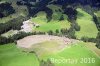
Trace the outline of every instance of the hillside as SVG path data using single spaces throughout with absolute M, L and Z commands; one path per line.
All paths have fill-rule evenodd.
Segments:
M 76 31 L 76 36 L 79 38 L 83 37 L 96 38 L 98 31 L 98 30 L 95 24 L 92 19 L 92 16 L 85 12 L 80 9 L 77 9 L 78 13 L 77 17 L 77 21 L 81 28 L 81 30 L 77 32 Z
M 0 0 L 0 66 L 99 66 L 100 64 L 100 1 L 98 0 L 51 0 Z

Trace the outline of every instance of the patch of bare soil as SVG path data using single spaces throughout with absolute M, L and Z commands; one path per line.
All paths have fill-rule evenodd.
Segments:
M 17 41 L 17 46 L 21 48 L 30 48 L 35 45 L 41 43 L 48 41 L 57 41 L 59 44 L 59 48 L 61 48 L 66 47 L 66 46 L 75 42 L 76 42 L 76 40 L 67 38 L 65 37 L 61 37 L 48 35 L 31 35 L 33 36 L 28 36 L 24 38 Z M 57 48 L 57 47 L 56 46 L 56 48 Z

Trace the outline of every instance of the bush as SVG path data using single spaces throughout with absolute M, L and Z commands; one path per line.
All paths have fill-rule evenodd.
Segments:
M 40 66 L 54 66 L 54 64 L 48 59 L 47 61 L 41 60 L 40 62 Z
M 74 23 L 74 28 L 76 31 L 80 31 L 80 25 L 79 27 L 78 23 Z
M 68 14 L 68 19 L 71 23 L 72 21 L 77 19 L 77 10 L 72 7 L 68 7 L 64 9 L 64 12 L 67 16 Z
M 35 33 L 38 35 L 44 35 L 46 33 L 44 32 L 39 32 L 41 31 Z
M 9 42 L 9 43 L 12 42 L 9 38 L 4 37 L 0 36 L 0 45 L 1 45 L 5 44 Z
M 47 32 L 49 35 L 53 35 L 53 31 L 51 30 Z
M 82 37 L 81 40 L 85 42 L 91 42 L 96 43 L 97 40 L 94 38 Z
M 62 14 L 59 20 L 60 21 L 64 20 L 64 16 Z
M 99 48 L 100 50 L 100 31 L 99 31 L 97 36 L 96 39 L 97 40 L 96 43 L 97 48 Z
M 89 38 L 88 40 L 88 37 L 82 37 L 81 40 L 85 42 L 88 42 Z
M 63 28 L 60 30 L 63 35 L 66 35 L 68 32 L 67 28 L 65 29 Z
M 71 38 L 76 39 L 75 33 L 75 29 L 72 27 L 70 27 L 68 31 L 68 29 L 61 29 L 61 30 L 62 35 L 66 35 L 64 36 Z
M 59 30 L 57 28 L 56 31 L 57 35 L 59 32 Z
M 70 28 L 68 31 L 67 37 L 74 39 L 76 39 L 75 33 L 75 29 Z

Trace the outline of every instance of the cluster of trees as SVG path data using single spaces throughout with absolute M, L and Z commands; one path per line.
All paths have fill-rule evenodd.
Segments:
M 60 21 L 64 20 L 64 16 L 62 14 L 59 19 L 59 21 Z
M 78 13 L 77 12 L 73 7 L 68 7 L 66 9 L 66 6 L 71 5 L 71 6 L 75 5 L 74 7 L 77 7 L 75 4 L 80 4 L 78 3 L 82 4 L 84 2 L 85 6 L 86 4 L 85 2 L 89 2 L 90 0 L 89 1 L 85 0 L 81 1 L 82 0 L 78 1 L 80 0 L 77 1 L 71 0 L 72 1 L 68 0 L 18 0 L 12 1 L 14 0 L 9 0 L 6 2 L 11 2 L 9 3 L 11 4 L 7 3 L 0 4 L 1 6 L 0 7 L 0 11 L 2 10 L 2 12 L 0 12 L 0 16 L 1 17 L 5 16 L 4 15 L 3 13 L 4 11 L 5 15 L 8 15 L 14 13 L 14 8 L 15 10 L 15 11 L 19 9 L 20 7 L 20 5 L 27 7 L 28 12 L 29 10 L 29 14 L 30 16 L 34 16 L 34 14 L 38 13 L 40 10 L 41 12 L 41 8 L 43 11 L 45 7 L 46 8 L 47 5 L 50 4 L 54 4 L 54 5 L 58 4 L 62 6 L 63 8 L 64 6 L 64 10 L 62 7 L 62 11 L 63 9 L 64 11 L 68 16 L 70 21 L 70 19 L 76 19 L 76 16 L 74 16 Z M 52 12 L 51 11 L 50 9 L 46 9 L 47 11 L 46 12 L 48 16 L 47 15 L 48 21 L 50 21 Z M 100 2 L 96 0 L 96 1 L 91 0 L 91 4 L 98 5 L 100 5 Z M 88 4 L 90 5 L 90 3 L 87 3 Z
M 6 3 L 1 3 L 0 6 L 0 18 L 2 18 L 14 13 L 15 11 L 13 7 L 12 7 L 10 3 L 4 2 Z
M 96 47 L 100 49 L 100 31 L 99 31 L 96 38 L 94 38 L 82 37 L 81 40 L 85 42 L 91 42 L 96 43 Z
M 93 21 L 94 21 L 96 25 L 98 30 L 100 31 L 100 22 L 98 20 L 96 15 L 93 15 Z
M 76 39 L 75 33 L 75 29 L 71 27 L 68 29 L 61 29 L 61 30 L 62 35 L 66 35 L 64 36 L 71 38 Z
M 76 30 L 74 31 L 80 31 L 80 27 L 77 22 L 73 22 L 71 25 L 72 28 Z
M 69 29 L 65 28 L 63 28 L 60 30 L 56 29 L 56 31 L 55 32 L 51 30 L 47 32 L 50 36 L 51 35 L 63 36 L 63 35 L 70 38 L 76 39 L 75 32 L 75 28 L 71 27 Z
M 0 36 L 0 43 L 1 45 L 9 43 L 16 42 L 18 40 L 30 35 L 39 35 L 37 34 L 42 35 L 46 33 L 44 32 L 34 32 L 30 33 L 22 32 L 17 32 L 19 33 L 12 35 L 14 36 L 9 36 L 8 38 L 6 37 Z
M 9 38 L 0 36 L 0 43 L 1 45 L 14 42 L 19 39 L 20 39 L 29 35 L 31 35 L 31 33 L 20 32 L 12 36 L 7 37 Z
M 79 31 L 80 30 L 80 26 L 78 25 L 76 21 L 77 17 L 77 10 L 74 8 L 77 7 L 72 5 L 76 3 L 85 4 L 83 5 L 88 4 L 92 6 L 92 4 L 94 4 L 100 6 L 100 2 L 96 0 L 97 1 L 89 0 L 90 1 L 85 0 L 81 1 L 82 0 L 78 1 L 80 0 L 76 1 L 72 0 L 53 0 L 55 1 L 49 0 L 20 0 L 16 1 L 16 2 L 11 0 L 11 2 L 10 3 L 4 2 L 6 3 L 1 3 L 0 6 L 0 18 L 5 17 L 18 11 L 18 14 L 21 10 L 23 12 L 27 12 L 28 16 L 28 17 L 22 17 L 24 16 L 17 17 L 5 23 L 0 23 L 0 34 L 4 33 L 12 29 L 15 30 L 20 30 L 21 28 L 22 22 L 27 19 L 29 19 L 29 17 L 34 16 L 36 14 L 40 11 L 45 11 L 47 15 L 46 16 L 48 20 L 48 23 L 52 18 L 53 11 L 49 8 L 46 6 L 49 4 L 57 4 L 62 5 L 62 10 L 64 11 L 57 10 L 60 12 L 64 12 L 64 15 L 65 13 L 68 17 L 68 19 L 71 23 L 71 25 L 70 29 L 64 29 L 58 30 L 58 28 L 55 32 L 55 34 L 52 30 L 48 31 L 48 34 L 51 35 L 64 35 L 70 38 L 72 38 L 76 39 L 75 32 L 75 31 Z M 45 32 L 35 32 L 31 34 L 24 33 L 22 32 L 23 33 L 19 33 L 15 35 L 12 35 L 14 36 L 8 38 L 0 36 L 0 42 L 1 44 L 10 42 L 14 42 L 14 41 L 24 37 L 25 36 L 32 35 L 41 34 L 45 34 Z M 96 39 L 93 38 L 83 37 L 80 39 L 86 42 L 96 42 L 96 45 L 99 49 L 100 47 L 100 32 L 99 33 Z M 93 20 L 95 23 L 98 29 L 100 31 L 100 22 L 98 20 L 96 16 L 97 15 L 93 15 Z M 64 16 L 62 15 L 59 20 L 64 20 Z M 23 6 L 25 6 L 25 8 L 22 8 L 20 9 L 21 4 Z M 85 3 L 86 2 L 88 3 Z M 96 4 L 97 3 L 99 4 Z M 69 7 L 66 7 L 67 6 Z
M 94 38 L 89 38 L 84 36 L 84 37 L 81 38 L 82 41 L 87 42 L 91 42 L 96 43 L 97 40 Z
M 37 14 L 38 12 L 43 11 L 46 13 L 47 22 L 49 22 L 52 18 L 53 11 L 49 8 L 47 7 L 39 7 L 31 8 L 33 7 L 28 7 L 29 12 L 29 16 L 33 16 Z
M 28 12 L 29 15 L 27 16 L 31 17 L 35 16 L 38 12 L 43 11 L 46 13 L 47 22 L 49 22 L 52 18 L 53 11 L 49 8 L 45 6 L 48 5 L 48 2 L 52 1 L 50 0 L 37 1 L 37 2 L 33 0 L 32 1 L 30 0 L 29 1 L 25 0 L 19 0 L 18 2 L 17 0 L 17 5 L 22 6 L 20 5 L 27 6 L 28 11 L 29 13 Z
M 20 2 L 21 1 L 21 3 L 23 3 L 29 5 L 33 5 L 33 1 L 34 3 L 38 3 L 39 6 L 41 6 L 41 4 L 47 5 L 48 3 L 51 4 L 49 3 L 54 4 L 64 5 L 73 4 L 71 5 L 75 4 L 88 5 L 92 6 L 93 7 L 99 7 L 100 5 L 100 1 L 98 0 L 79 0 L 75 1 L 77 0 L 18 0 L 20 4 Z M 32 3 L 31 4 L 31 2 L 32 2 Z
M 74 5 L 79 4 L 85 6 L 86 5 L 90 5 L 92 7 L 98 7 L 99 9 L 100 5 L 100 0 L 54 0 L 53 3 L 55 4 L 66 5 L 70 5 L 68 4 Z
M 60 30 L 56 29 L 56 31 L 55 32 L 51 30 L 47 32 L 49 35 L 55 35 L 62 36 L 63 35 L 70 38 L 76 39 L 75 32 L 76 31 L 80 31 L 80 27 L 76 22 L 72 22 L 74 23 L 71 23 L 71 27 L 69 29 L 65 28 L 63 28 Z
M 11 39 L 4 37 L 0 36 L 0 45 L 1 45 L 12 42 L 12 41 L 9 40 Z
M 68 15 L 68 21 L 72 22 L 74 22 L 72 21 L 77 19 L 77 11 L 74 7 L 70 6 L 71 7 L 67 7 L 63 8 L 64 12 L 64 14 Z
M 56 29 L 55 32 L 51 30 L 50 29 L 47 33 L 49 34 L 47 35 L 53 35 L 58 36 L 62 35 L 60 34 L 60 30 L 58 29 Z
M 28 19 L 26 16 L 26 18 L 22 16 L 20 16 L 18 17 L 13 19 L 5 23 L 0 23 L 0 27 L 1 31 L 0 29 L 0 34 L 4 33 L 12 29 L 15 30 L 20 30 L 24 20 Z
M 76 31 L 80 31 L 80 27 L 76 21 L 72 19 L 73 22 L 71 22 L 71 27 L 68 29 L 61 29 L 61 33 L 64 35 L 68 35 L 66 36 L 70 38 L 76 39 L 75 32 Z
M 63 7 L 64 11 L 64 12 L 68 17 L 68 21 L 72 23 L 71 26 L 72 27 L 77 31 L 80 31 L 80 27 L 76 21 L 77 17 L 77 9 L 76 11 L 75 7 L 71 6 L 69 7 Z M 62 18 L 63 20 L 63 17 Z
M 96 44 L 97 48 L 99 48 L 100 50 L 100 31 L 99 31 L 96 38 Z
M 51 30 L 50 29 L 47 33 L 49 34 L 47 35 L 53 35 L 55 33 Z
M 28 16 L 29 13 L 28 10 L 27 6 L 24 5 L 22 6 L 17 5 L 17 1 L 20 1 L 18 0 L 6 0 L 8 1 L 4 1 L 2 2 L 1 0 L 0 7 L 0 18 L 6 17 L 13 16 L 11 15 L 16 14 L 16 17 L 14 16 L 16 19 L 18 15 L 19 17 L 20 15 L 24 16 Z M 11 18 L 12 18 L 13 17 L 11 17 Z
M 41 60 L 40 62 L 40 66 L 56 66 L 48 59 L 47 61 Z

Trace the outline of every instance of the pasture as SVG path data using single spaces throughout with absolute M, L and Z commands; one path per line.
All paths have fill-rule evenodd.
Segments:
M 86 47 L 88 46 L 84 45 L 89 43 L 85 43 L 80 41 L 80 42 L 73 44 L 71 46 L 63 48 L 64 49 L 57 51 L 59 52 L 49 53 L 53 51 L 48 51 L 48 52 L 41 50 L 39 52 L 43 53 L 40 57 L 39 55 L 39 59 L 42 60 L 42 59 L 46 61 L 48 59 L 50 59 L 52 63 L 54 63 L 55 66 L 81 66 L 79 65 L 84 66 L 99 66 L 100 64 L 100 56 L 98 56 L 92 51 L 88 48 Z M 30 53 L 22 52 L 22 50 L 17 48 L 15 44 L 13 42 L 12 44 L 2 45 L 0 47 L 0 66 L 39 66 L 39 62 L 38 59 L 34 53 Z M 54 47 L 58 45 L 54 45 L 56 44 L 49 46 L 51 45 L 47 45 L 47 44 L 51 44 L 51 42 L 47 43 L 49 42 L 46 42 L 40 45 L 40 46 L 42 45 L 46 47 L 48 46 L 50 47 Z M 68 61 L 69 62 L 64 62 L 60 63 L 61 60 L 65 60 L 63 59 L 70 59 L 74 61 L 74 60 L 78 60 L 77 61 L 76 63 Z M 82 63 L 79 61 L 82 61 L 82 57 L 83 59 L 86 58 L 89 60 Z M 58 60 L 58 62 L 54 62 L 52 59 Z M 53 43 L 55 43 L 54 41 Z
M 78 11 L 77 20 L 78 25 L 81 27 L 80 31 L 76 31 L 76 34 L 77 38 L 86 37 L 92 38 L 96 38 L 98 31 L 94 22 L 93 21 L 92 16 L 87 13 L 81 9 L 78 8 L 77 11 Z
M 61 9 L 56 6 L 54 6 L 55 7 L 57 8 L 55 10 L 53 8 L 51 9 L 53 10 L 52 19 L 50 22 L 47 22 L 46 13 L 42 11 L 36 14 L 37 17 L 31 19 L 31 21 L 35 23 L 40 25 L 41 26 L 37 28 L 33 28 L 33 30 L 38 31 L 42 31 L 47 32 L 51 30 L 55 32 L 56 29 L 61 30 L 59 29 L 65 28 L 69 29 L 70 27 L 70 22 L 68 22 L 67 18 L 68 17 L 64 14 L 63 13 L 64 19 L 65 20 L 59 21 L 59 19 L 61 16 L 61 12 L 56 12 L 54 11 L 56 10 L 59 9 Z M 54 5 L 50 6 L 47 6 L 50 8 L 53 7 L 53 6 Z
M 39 66 L 39 63 L 36 56 L 34 55 L 36 54 L 22 52 L 20 49 L 18 49 L 14 43 L 10 43 L 12 44 L 2 45 L 0 45 L 0 66 Z

